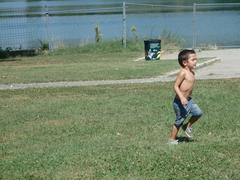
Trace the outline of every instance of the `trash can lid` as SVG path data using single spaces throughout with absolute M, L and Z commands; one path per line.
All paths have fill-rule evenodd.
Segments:
M 149 40 L 144 40 L 144 42 L 147 42 L 158 43 L 162 41 L 159 39 L 147 39 Z

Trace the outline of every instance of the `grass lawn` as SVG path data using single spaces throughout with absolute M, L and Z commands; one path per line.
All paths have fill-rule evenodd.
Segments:
M 160 61 L 147 61 L 143 60 L 139 61 L 133 61 L 143 56 L 143 52 L 129 51 L 124 52 L 106 53 L 97 52 L 87 53 L 78 53 L 69 51 L 66 53 L 55 53 L 45 56 L 27 57 L 18 57 L 13 59 L 1 60 L 0 63 L 0 83 L 4 84 L 17 83 L 49 82 L 64 81 L 94 80 L 110 80 L 119 79 L 142 78 L 152 77 L 161 75 L 169 71 L 174 70 L 179 68 L 178 62 L 174 61 L 158 60 Z
M 0 179 L 238 179 L 240 175 L 239 169 L 240 165 L 240 124 L 239 120 L 240 114 L 240 100 L 239 96 L 240 79 L 218 80 L 198 81 L 193 96 L 203 110 L 204 115 L 194 128 L 194 142 L 184 142 L 176 146 L 167 145 L 168 136 L 174 117 L 172 106 L 173 95 L 172 82 L 166 83 L 140 84 L 70 88 L 59 88 L 0 91 L 0 140 L 1 144 L 0 153 Z M 159 66 L 160 61 L 154 62 L 136 62 L 140 63 L 146 63 L 150 66 Z M 125 63 L 130 63 L 130 57 Z M 20 63 L 20 69 L 24 67 Z M 27 69 L 29 65 L 24 65 Z M 181 131 L 180 136 L 184 135 Z

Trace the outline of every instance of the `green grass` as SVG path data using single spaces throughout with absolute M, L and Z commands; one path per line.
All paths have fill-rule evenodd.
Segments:
M 45 56 L 40 56 L 28 58 L 19 58 L 14 61 L 10 61 L 0 62 L 0 83 L 23 83 L 40 82 L 63 81 L 92 80 L 121 79 L 135 78 L 139 78 L 157 76 L 165 73 L 170 70 L 178 68 L 179 66 L 176 62 L 172 61 L 147 61 L 143 60 L 135 62 L 134 60 L 142 56 L 140 53 L 132 52 L 134 53 L 94 54 L 72 54 Z
M 239 167 L 240 163 L 240 125 L 239 121 L 240 113 L 239 108 L 240 100 L 239 96 L 240 78 L 230 80 L 219 80 L 197 81 L 193 97 L 204 111 L 204 115 L 194 127 L 195 140 L 189 143 L 184 142 L 176 146 L 168 146 L 167 141 L 171 125 L 174 121 L 174 115 L 172 107 L 172 102 L 174 94 L 172 90 L 173 82 L 165 83 L 141 84 L 127 85 L 68 88 L 36 89 L 0 91 L 0 140 L 1 144 L 0 153 L 0 179 L 238 179 L 240 175 Z M 185 135 L 181 131 L 180 136 Z
M 178 69 L 180 65 L 175 61 L 170 60 L 148 61 L 143 60 L 137 61 L 133 61 L 143 56 L 143 52 L 129 52 L 101 53 L 97 51 L 96 53 L 79 52 L 73 49 L 58 51 L 46 56 L 24 57 L 20 57 L 13 59 L 8 59 L 0 62 L 0 83 L 10 84 L 11 83 L 22 83 L 45 82 L 68 81 L 91 80 L 109 80 L 120 79 L 143 78 L 158 76 L 172 70 Z

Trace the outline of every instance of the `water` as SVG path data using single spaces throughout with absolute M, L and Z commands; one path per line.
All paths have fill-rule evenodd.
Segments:
M 21 7 L 25 8 L 27 6 L 36 6 L 48 4 L 50 6 L 58 6 L 79 5 L 92 5 L 90 4 L 98 5 L 103 4 L 120 3 L 124 2 L 129 3 L 140 3 L 159 4 L 164 4 L 183 5 L 191 5 L 194 3 L 221 3 L 228 2 L 225 0 L 65 0 L 67 1 L 61 0 L 2 0 L 0 1 L 1 5 L 1 8 L 17 7 Z M 231 0 L 231 3 L 239 3 L 240 1 L 240 0 Z
M 95 28 L 98 24 L 100 28 L 102 37 L 105 40 L 122 38 L 123 25 L 122 20 L 121 7 L 123 1 L 117 0 L 93 0 L 89 1 L 85 0 L 53 1 L 30 1 L 0 1 L 0 46 L 4 49 L 8 47 L 25 49 L 40 46 L 41 42 L 50 42 L 53 47 L 60 46 L 66 44 L 80 44 L 93 42 L 95 38 Z M 183 39 L 186 47 L 192 46 L 193 34 L 195 34 L 197 46 L 207 45 L 230 46 L 240 45 L 240 4 L 236 10 L 236 6 L 225 7 L 220 6 L 218 11 L 200 11 L 200 7 L 197 7 L 197 11 L 194 26 L 193 19 L 192 7 L 186 8 L 189 10 L 184 10 L 180 8 L 170 9 L 166 13 L 164 8 L 155 8 L 138 6 L 141 8 L 141 13 L 129 13 L 132 7 L 136 8 L 135 4 L 127 9 L 127 32 L 128 38 L 133 38 L 135 33 L 131 32 L 131 27 L 135 26 L 137 36 L 143 38 L 161 38 L 162 32 L 168 32 L 175 36 L 179 39 Z M 214 3 L 223 1 L 194 1 L 166 0 L 162 1 L 156 0 L 141 0 L 135 1 L 127 0 L 124 2 L 131 3 L 135 2 L 139 3 L 181 5 L 192 5 L 193 2 L 202 3 Z M 94 10 L 99 8 L 113 8 L 114 13 L 104 14 L 93 14 Z M 37 12 L 43 16 L 20 16 L 8 17 L 12 15 L 33 14 Z M 73 15 L 66 14 L 80 9 L 84 13 L 80 15 Z M 58 15 L 52 16 L 43 15 L 47 12 L 54 13 L 58 13 Z M 91 15 L 87 14 L 91 10 Z M 65 10 L 64 14 L 60 14 Z M 240 2 L 238 1 L 230 1 L 233 2 Z

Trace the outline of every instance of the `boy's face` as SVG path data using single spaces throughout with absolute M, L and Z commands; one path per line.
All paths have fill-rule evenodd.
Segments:
M 197 58 L 196 54 L 189 54 L 188 58 L 189 59 L 183 62 L 184 66 L 189 68 L 190 69 L 194 69 L 196 66 L 197 62 Z

